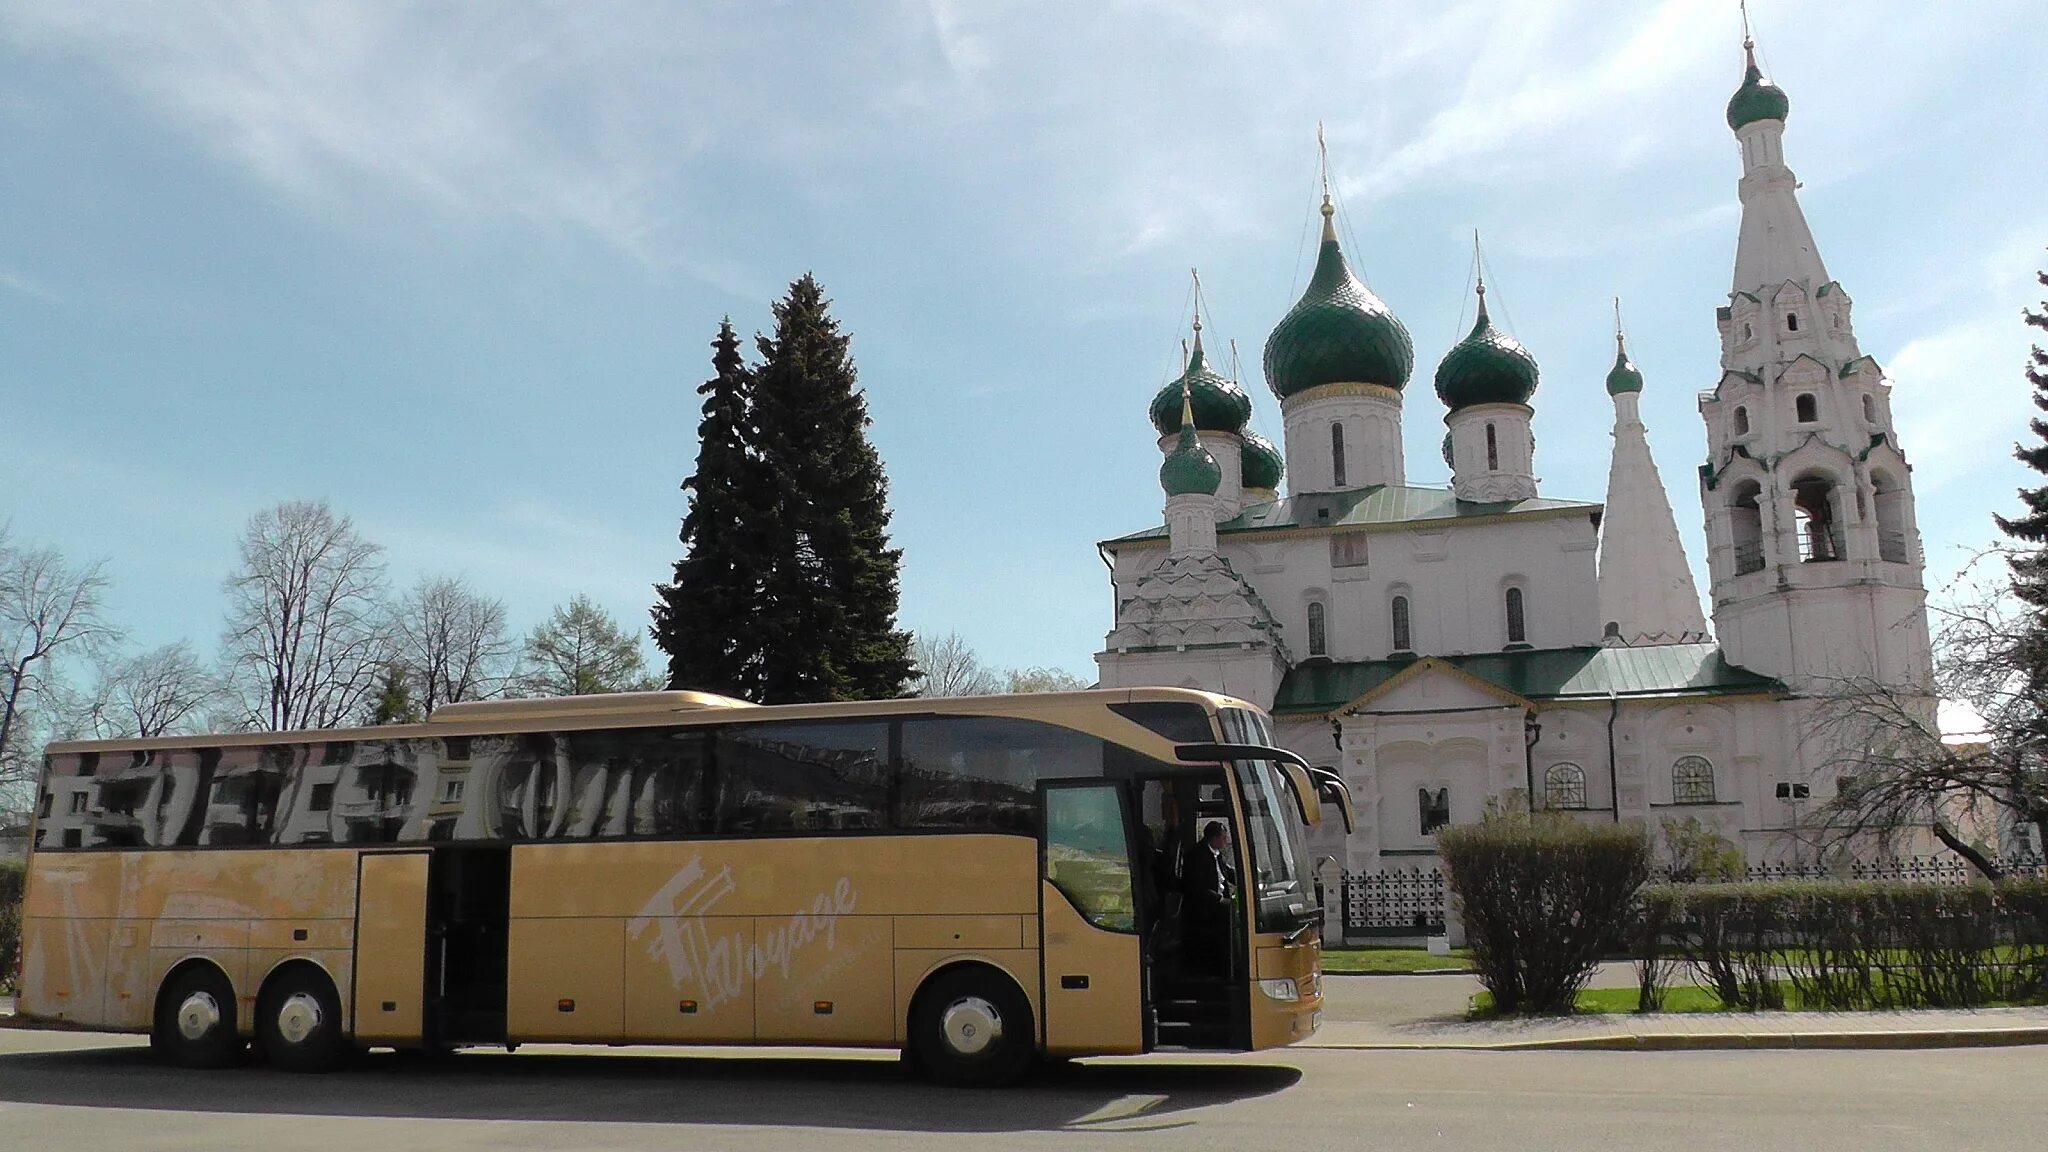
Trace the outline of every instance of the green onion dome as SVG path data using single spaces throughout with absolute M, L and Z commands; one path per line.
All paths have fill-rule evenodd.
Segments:
M 1159 473 L 1162 486 L 1169 497 L 1193 494 L 1214 495 L 1221 485 L 1222 471 L 1214 457 L 1201 442 L 1192 422 L 1183 424 L 1178 445 L 1165 457 Z
M 1477 320 L 1469 335 L 1449 351 L 1436 370 L 1435 385 L 1438 396 L 1453 411 L 1485 403 L 1526 404 L 1538 385 L 1539 372 L 1535 360 L 1521 344 L 1492 326 L 1484 302 L 1484 288 L 1481 284 Z
M 1755 60 L 1753 47 L 1746 43 L 1747 66 L 1743 83 L 1729 101 L 1726 112 L 1727 121 L 1731 129 L 1738 130 L 1751 123 L 1764 120 L 1785 121 L 1789 110 L 1789 99 L 1783 90 L 1765 80 Z
M 1160 390 L 1150 407 L 1150 419 L 1161 435 L 1172 435 L 1180 430 L 1183 393 L 1190 399 L 1195 426 L 1199 431 L 1238 433 L 1250 418 L 1252 405 L 1249 395 L 1234 381 L 1225 378 L 1207 366 L 1202 346 L 1200 326 L 1197 321 L 1192 348 L 1185 372 Z
M 1321 247 L 1316 267 L 1305 293 L 1269 335 L 1264 351 L 1264 371 L 1271 390 L 1282 400 L 1323 384 L 1362 383 L 1401 389 L 1412 374 L 1414 355 L 1410 334 L 1391 310 L 1353 275 L 1338 244 L 1332 220 L 1333 209 L 1326 199 Z
M 1268 439 L 1247 428 L 1240 433 L 1243 441 L 1241 452 L 1241 482 L 1245 489 L 1277 491 L 1284 472 L 1284 461 L 1281 453 Z
M 1622 338 L 1617 334 L 1617 352 L 1615 362 L 1606 378 L 1606 389 L 1610 396 L 1617 396 L 1626 393 L 1639 393 L 1643 386 L 1643 376 L 1628 358 Z

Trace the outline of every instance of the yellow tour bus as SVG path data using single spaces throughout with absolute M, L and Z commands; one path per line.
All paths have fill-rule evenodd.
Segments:
M 1351 800 L 1336 777 L 1273 745 L 1269 718 L 1242 700 L 1175 688 L 775 706 L 679 691 L 452 704 L 409 726 L 52 744 L 43 769 L 25 896 L 19 1010 L 25 1017 L 148 1035 L 162 1057 L 194 1068 L 231 1064 L 250 1046 L 283 1069 L 320 1071 L 370 1047 L 428 1051 L 535 1043 L 894 1047 L 931 1078 L 954 1083 L 1007 1082 L 1040 1058 L 1275 1047 L 1310 1036 L 1320 1020 L 1320 922 L 1302 831 L 1330 806 L 1349 824 Z

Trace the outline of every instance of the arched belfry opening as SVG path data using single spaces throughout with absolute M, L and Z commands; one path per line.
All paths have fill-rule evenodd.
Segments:
M 1835 482 L 1829 477 L 1819 473 L 1807 473 L 1794 480 L 1792 487 L 1794 513 L 1801 562 L 1810 563 L 1842 560 L 1845 556 L 1843 527 L 1838 511 Z
M 1731 531 L 1737 575 L 1760 571 L 1765 567 L 1765 560 L 1761 508 L 1761 485 L 1752 479 L 1737 484 L 1730 496 Z
M 1873 470 L 1871 478 L 1875 499 L 1875 515 L 1877 528 L 1879 559 L 1895 563 L 1910 563 L 1911 557 L 1907 519 L 1907 494 L 1904 486 L 1887 471 Z

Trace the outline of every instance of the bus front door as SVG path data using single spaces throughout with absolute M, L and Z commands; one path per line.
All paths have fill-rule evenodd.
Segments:
M 358 1043 L 406 1046 L 422 1042 L 426 996 L 427 934 L 430 853 L 423 851 L 366 853 L 359 856 L 358 895 L 354 958 L 353 1031 Z
M 1131 846 L 1131 821 L 1121 784 L 1077 781 L 1042 785 L 1041 902 L 1043 1016 L 1045 1049 L 1050 1055 L 1133 1053 L 1143 1051 L 1144 985 Z

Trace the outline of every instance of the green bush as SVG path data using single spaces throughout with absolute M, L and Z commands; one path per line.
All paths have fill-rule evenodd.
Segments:
M 2039 999 L 2048 992 L 2048 882 L 2028 880 L 1975 885 L 1842 881 L 1658 885 L 1644 891 L 1638 925 L 1638 956 L 1678 957 L 1725 1007 L 1751 1010 L 1783 1008 L 1789 987 L 1802 1007 L 1833 1009 L 1961 1008 Z M 1647 1006 L 1657 998 L 1646 975 L 1639 1001 Z
M 1640 827 L 1584 824 L 1561 813 L 1493 815 L 1479 824 L 1449 827 L 1438 834 L 1439 849 L 1479 976 L 1499 1013 L 1567 1013 L 1597 964 L 1604 945 L 1623 936 L 1630 923 L 1631 901 L 1649 874 L 1648 844 Z
M 25 885 L 25 868 L 20 862 L 0 862 L 0 993 L 11 993 L 21 940 L 23 894 Z

